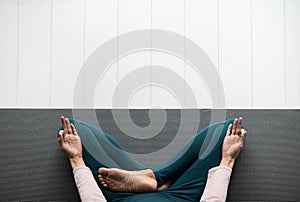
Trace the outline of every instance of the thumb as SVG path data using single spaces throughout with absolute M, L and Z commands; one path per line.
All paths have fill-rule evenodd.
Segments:
M 58 135 L 59 145 L 62 147 L 65 143 L 63 139 L 63 130 L 59 131 Z

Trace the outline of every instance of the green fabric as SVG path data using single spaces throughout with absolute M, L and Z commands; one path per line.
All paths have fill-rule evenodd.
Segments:
M 207 178 L 208 170 L 213 167 L 217 166 L 220 162 L 221 158 L 222 145 L 228 126 L 233 123 L 233 118 L 210 126 L 204 129 L 197 134 L 176 154 L 172 158 L 150 169 L 153 170 L 159 186 L 166 183 L 169 179 L 176 179 L 174 183 L 166 190 L 160 190 L 150 193 L 133 193 L 113 192 L 102 187 L 98 180 L 98 168 L 102 167 L 115 168 L 119 168 L 127 170 L 140 170 L 148 168 L 135 160 L 108 134 L 89 124 L 76 120 L 70 119 L 70 122 L 74 124 L 81 138 L 83 146 L 83 157 L 86 164 L 91 170 L 96 181 L 108 201 L 138 201 L 149 202 L 154 200 L 159 201 L 199 201 L 204 190 Z M 205 145 L 206 138 L 210 138 L 208 145 Z M 202 146 L 205 146 L 204 152 L 200 153 Z

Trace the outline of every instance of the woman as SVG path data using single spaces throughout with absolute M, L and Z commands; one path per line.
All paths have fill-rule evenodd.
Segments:
M 192 140 L 173 157 L 169 160 L 156 167 L 150 169 L 140 164 L 130 157 L 116 141 L 111 136 L 88 124 L 67 118 L 61 117 L 62 126 L 58 133 L 58 139 L 61 148 L 68 158 L 72 167 L 76 184 L 82 201 L 145 201 L 221 201 L 225 201 L 232 168 L 243 146 L 247 132 L 242 127 L 242 118 L 226 120 L 226 121 L 212 125 L 198 133 Z M 210 147 L 205 155 L 199 155 L 200 148 L 204 143 L 204 138 L 210 134 L 212 138 L 217 137 L 216 143 Z M 95 148 L 99 148 L 99 152 L 97 155 L 86 148 L 84 143 L 82 147 L 81 139 L 86 140 L 91 140 Z

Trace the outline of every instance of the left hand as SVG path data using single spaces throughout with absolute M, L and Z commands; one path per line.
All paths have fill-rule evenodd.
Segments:
M 61 118 L 61 122 L 64 130 L 60 130 L 58 134 L 59 134 L 58 140 L 59 140 L 60 147 L 65 154 L 70 160 L 80 158 L 82 158 L 82 146 L 80 138 L 78 134 L 74 125 L 70 123 L 70 121 L 62 116 Z

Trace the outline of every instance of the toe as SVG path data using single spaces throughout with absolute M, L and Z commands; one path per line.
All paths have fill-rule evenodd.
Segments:
M 103 177 L 107 176 L 108 172 L 109 171 L 105 168 L 102 167 L 98 169 L 99 176 L 100 175 Z

